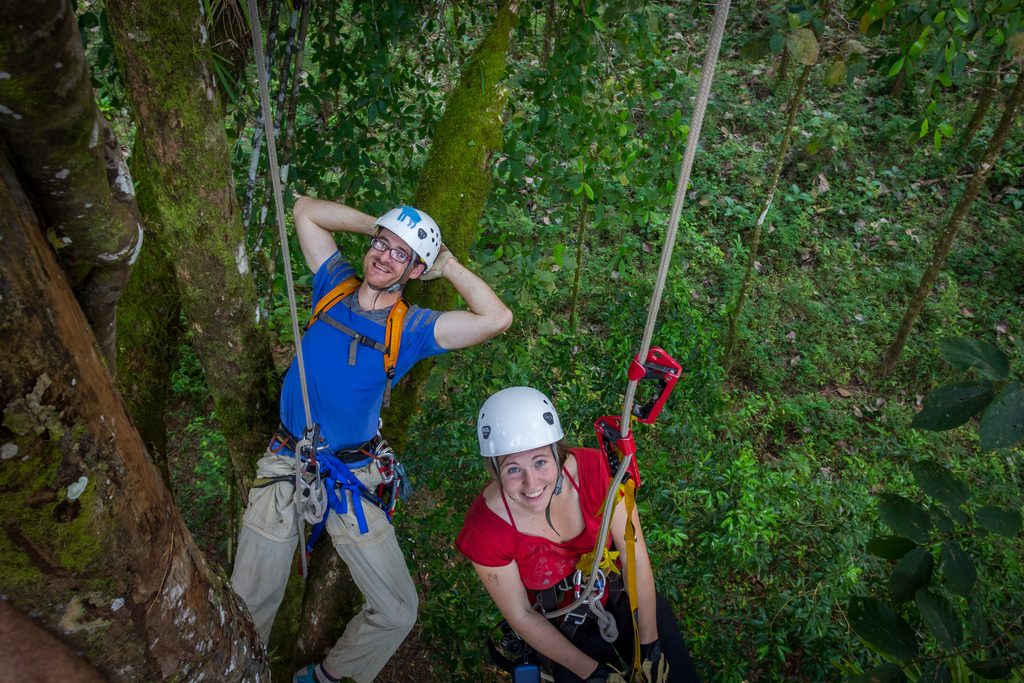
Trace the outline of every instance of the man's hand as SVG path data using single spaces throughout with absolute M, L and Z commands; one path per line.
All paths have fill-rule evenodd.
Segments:
M 426 281 L 433 280 L 442 277 L 442 271 L 446 263 L 454 257 L 447 247 L 442 243 L 441 248 L 431 268 L 420 275 L 419 279 Z
M 669 665 L 662 650 L 659 640 L 655 640 L 647 644 L 641 644 L 641 680 L 647 683 L 667 683 L 668 677 Z

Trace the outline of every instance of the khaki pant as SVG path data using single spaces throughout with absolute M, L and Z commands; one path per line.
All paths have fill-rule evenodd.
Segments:
M 351 678 L 360 683 L 370 683 L 391 657 L 415 624 L 418 604 L 417 594 L 393 529 L 383 511 L 366 501 L 362 502 L 369 533 L 360 534 L 350 498 L 348 513 L 341 515 L 329 510 L 326 527 L 336 550 L 348 567 L 365 600 L 362 610 L 348 624 L 343 634 L 324 659 L 324 666 L 334 675 Z M 292 483 L 282 482 L 269 486 L 250 490 L 248 507 L 244 515 L 231 583 L 250 611 L 261 638 L 266 643 L 290 573 L 298 536 Z M 294 459 L 269 453 L 258 462 L 257 478 L 286 475 L 294 471 Z M 372 491 L 381 480 L 373 463 L 353 472 Z

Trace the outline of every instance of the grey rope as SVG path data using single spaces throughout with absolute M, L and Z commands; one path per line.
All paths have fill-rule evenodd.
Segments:
M 268 162 L 275 203 L 275 210 L 289 302 L 289 307 L 307 430 L 311 430 L 313 425 L 305 371 L 293 278 L 287 232 L 284 216 L 283 198 L 270 105 L 269 92 L 266 73 L 263 67 L 264 59 L 259 11 L 255 0 L 248 0 L 251 33 L 257 70 L 261 104 L 264 113 L 263 122 L 268 151 Z M 308 575 L 303 524 L 301 520 L 304 510 L 302 487 L 304 480 L 300 455 L 301 441 L 296 446 L 295 457 L 296 475 L 295 501 L 300 517 L 299 526 L 299 553 L 303 577 Z M 310 444 L 315 453 L 317 444 Z M 321 483 L 317 475 L 315 483 Z
M 667 275 L 685 194 L 694 160 L 725 27 L 731 0 L 718 0 L 704 62 L 686 147 L 680 170 L 668 231 L 663 246 L 658 274 L 650 305 L 639 358 L 644 359 L 648 353 Z M 592 592 L 598 575 L 598 570 L 603 554 L 604 541 L 607 537 L 618 488 L 632 460 L 633 455 L 626 455 L 620 464 L 616 476 L 609 487 L 604 503 L 604 513 L 588 581 L 579 598 L 565 607 L 545 614 L 549 620 L 568 613 L 584 602 Z M 631 380 L 628 385 L 621 422 L 620 437 L 625 438 L 629 432 L 629 421 L 638 381 Z

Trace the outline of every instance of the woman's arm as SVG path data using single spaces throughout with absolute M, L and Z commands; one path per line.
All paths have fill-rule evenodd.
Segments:
M 638 597 L 638 628 L 641 643 L 646 644 L 658 639 L 656 620 L 656 593 L 652 569 L 637 510 L 634 506 L 632 516 L 635 533 L 635 569 Z M 611 525 L 613 542 L 623 566 L 624 581 L 628 579 L 626 562 L 627 552 L 625 540 L 626 524 L 626 512 L 624 500 L 620 500 L 616 506 Z
M 492 599 L 512 628 L 532 647 L 545 656 L 567 668 L 581 678 L 587 679 L 598 666 L 598 662 L 585 654 L 577 648 L 547 619 L 531 606 L 519 574 L 517 565 L 515 561 L 502 567 L 489 567 L 472 563 Z

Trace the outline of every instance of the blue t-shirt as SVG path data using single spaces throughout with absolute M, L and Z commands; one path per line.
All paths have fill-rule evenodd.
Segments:
M 348 365 L 351 337 L 322 320 L 318 320 L 303 334 L 302 345 L 312 420 L 320 425 L 321 436 L 332 451 L 362 444 L 376 434 L 387 379 L 382 352 L 363 344 L 357 344 L 355 365 Z M 393 386 L 421 359 L 445 352 L 437 343 L 434 336 L 434 324 L 441 313 L 411 305 L 404 320 Z M 359 306 L 357 293 L 353 293 L 324 313 L 340 323 L 382 344 L 385 339 L 385 324 L 390 308 L 365 312 Z M 300 439 L 305 430 L 306 420 L 296 357 L 292 362 L 283 381 L 280 404 L 280 420 L 287 430 Z M 313 306 L 333 288 L 354 274 L 353 267 L 336 251 L 318 270 L 313 281 Z

